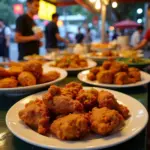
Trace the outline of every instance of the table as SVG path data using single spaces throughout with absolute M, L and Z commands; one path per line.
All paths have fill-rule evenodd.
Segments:
M 28 95 L 15 97 L 10 97 L 6 95 L 0 94 L 0 136 L 0 150 L 45 150 L 45 149 L 34 146 L 27 143 L 19 139 L 10 133 L 5 123 L 5 117 L 7 112 L 12 105 L 19 100 Z M 109 148 L 105 149 L 108 150 L 145 150 L 147 149 L 146 142 L 147 144 L 147 140 L 146 136 L 147 132 L 146 127 L 142 132 L 132 139 L 122 144 Z M 119 91 L 129 95 L 135 98 L 139 101 L 146 107 L 148 107 L 148 90 L 147 86 L 143 86 L 141 87 L 126 89 L 120 89 L 116 90 Z M 76 77 L 69 77 L 59 83 L 56 85 L 63 85 L 71 81 L 78 81 Z M 87 86 L 87 84 L 82 84 L 85 86 Z M 45 90 L 47 89 L 42 89 Z

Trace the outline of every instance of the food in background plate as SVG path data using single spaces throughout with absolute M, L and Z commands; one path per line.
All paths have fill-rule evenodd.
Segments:
M 34 55 L 29 55 L 24 57 L 24 59 L 29 60 L 40 60 L 44 59 L 43 56 L 41 56 L 37 54 L 32 54 Z
M 24 64 L 23 69 L 25 71 L 31 72 L 36 78 L 37 80 L 41 77 L 43 70 L 42 65 L 39 61 L 33 60 L 31 61 L 29 61 Z
M 127 107 L 123 105 L 118 103 L 118 102 L 113 94 L 107 91 L 103 90 L 98 90 L 95 88 L 88 89 L 84 89 L 80 83 L 75 82 L 71 82 L 63 87 L 59 87 L 55 85 L 52 85 L 45 94 L 43 94 L 42 98 L 34 101 L 33 100 L 25 105 L 25 108 L 19 112 L 19 117 L 23 122 L 34 130 L 41 134 L 47 135 L 53 134 L 58 138 L 62 140 L 76 140 L 88 135 L 90 131 L 92 131 L 100 135 L 105 136 L 113 133 L 113 131 L 120 131 L 120 127 L 125 126 L 124 121 L 130 116 L 129 111 Z
M 120 62 L 117 62 L 113 60 L 109 61 L 104 61 L 102 65 L 99 67 L 92 68 L 88 74 L 87 73 L 87 78 L 92 81 L 93 81 L 97 80 L 99 83 L 108 84 L 114 84 L 121 85 L 135 83 L 139 81 L 141 81 L 141 74 L 139 69 L 135 68 L 129 68 L 128 65 Z
M 0 78 L 9 77 L 10 75 L 9 71 L 5 69 L 2 67 L 0 67 Z
M 57 60 L 56 61 L 54 65 L 53 64 L 54 67 L 67 68 L 83 68 L 88 66 L 88 64 L 87 60 L 83 57 L 79 56 L 81 55 L 73 54 L 69 54 L 67 55 L 66 55 L 62 57 Z
M 135 65 L 133 64 L 138 65 L 150 64 L 150 59 L 140 58 L 136 57 L 134 58 L 122 58 L 118 59 L 119 62 L 123 62 L 127 64 L 132 65 L 132 64 Z
M 119 56 L 119 55 L 117 51 L 107 50 L 105 50 L 102 52 L 102 56 L 108 57 L 112 57 Z
M 18 79 L 20 85 L 23 86 L 29 86 L 36 85 L 36 79 L 34 75 L 30 72 L 23 71 L 23 72 L 19 74 Z
M 98 58 L 109 57 L 107 58 L 111 57 L 109 58 L 114 57 L 118 57 L 119 55 L 120 54 L 116 51 L 108 50 L 104 50 L 101 52 L 93 52 L 88 54 L 91 56 L 93 56 Z
M 1 67 L 0 68 L 0 88 L 12 88 L 22 86 L 31 86 L 33 85 L 45 83 L 53 81 L 59 78 L 60 77 L 60 73 L 56 71 L 50 71 L 47 73 L 43 73 L 43 71 L 42 64 L 38 61 L 33 60 L 31 61 L 26 62 L 19 64 L 21 63 L 14 63 L 10 65 L 11 67 L 6 69 Z
M 138 57 L 138 53 L 139 55 L 138 51 L 134 50 L 121 50 L 120 53 L 121 56 L 127 58 L 134 57 Z
M 18 77 L 18 76 L 22 71 L 23 73 L 23 67 L 21 66 L 13 66 L 9 68 L 8 72 L 9 72 L 11 76 L 15 76 Z
M 17 87 L 18 83 L 18 82 L 15 77 L 6 77 L 8 78 L 0 79 L 0 88 L 13 88 Z
M 55 71 L 51 71 L 47 73 L 45 73 L 39 78 L 38 83 L 41 83 L 39 84 L 44 83 L 56 80 L 60 75 L 61 74 Z

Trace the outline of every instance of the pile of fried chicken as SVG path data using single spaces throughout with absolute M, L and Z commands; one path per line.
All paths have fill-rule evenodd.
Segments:
M 53 66 L 61 68 L 83 68 L 88 66 L 88 63 L 86 59 L 77 54 L 68 54 L 64 55 L 61 59 L 60 57 L 58 60 L 57 59 L 54 65 Z
M 58 72 L 54 71 L 50 71 L 47 73 L 43 73 L 43 71 L 42 64 L 38 61 L 34 60 L 30 61 L 21 63 L 12 63 L 9 69 L 6 69 L 2 67 L 0 67 L 0 88 L 14 88 L 18 86 L 24 86 L 22 87 L 35 85 L 37 84 L 40 84 L 52 81 L 57 79 L 61 75 Z
M 124 121 L 130 116 L 128 108 L 118 103 L 116 99 L 113 94 L 109 92 L 104 90 L 100 91 L 94 88 L 84 89 L 80 83 L 74 82 L 70 82 L 63 87 L 59 87 L 55 85 L 50 86 L 47 92 L 43 95 L 41 99 L 37 99 L 26 104 L 24 109 L 20 111 L 18 115 L 23 122 L 31 128 L 37 132 L 46 136 L 51 134 L 62 140 L 72 140 L 79 139 L 88 135 L 88 133 L 93 132 L 102 136 L 106 136 L 111 134 L 124 124 Z
M 96 67 L 92 68 L 88 74 L 87 73 L 87 78 L 92 81 L 93 81 L 97 80 L 99 83 L 110 84 L 114 84 L 121 85 L 135 83 L 139 81 L 141 81 L 141 74 L 139 69 L 133 67 L 129 68 L 128 65 L 123 63 L 112 60 L 108 60 L 103 62 L 102 66 L 98 67 Z

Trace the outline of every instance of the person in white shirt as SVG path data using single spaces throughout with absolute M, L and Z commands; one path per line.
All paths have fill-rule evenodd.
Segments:
M 131 46 L 136 47 L 140 42 L 142 38 L 142 33 L 144 29 L 143 26 L 141 26 L 137 27 L 137 30 L 132 34 L 131 39 Z
M 9 51 L 10 41 L 11 31 L 9 27 L 5 26 L 4 22 L 1 18 L 0 21 L 0 55 L 3 59 L 4 62 L 6 59 L 7 58 L 10 62 L 9 55 Z

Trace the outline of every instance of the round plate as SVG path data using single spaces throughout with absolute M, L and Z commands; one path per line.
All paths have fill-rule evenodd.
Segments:
M 133 84 L 118 85 L 112 84 L 106 84 L 100 83 L 97 81 L 91 81 L 87 78 L 87 74 L 88 74 L 90 70 L 86 70 L 84 71 L 83 71 L 78 74 L 78 78 L 79 80 L 88 84 L 94 85 L 97 86 L 109 88 L 124 88 L 135 87 L 144 85 L 150 82 L 150 76 L 149 74 L 142 71 L 140 71 L 142 80 Z
M 46 73 L 50 71 L 56 71 L 60 73 L 60 77 L 57 79 L 53 81 L 41 84 L 39 84 L 31 86 L 22 87 L 10 88 L 0 88 L 0 92 L 4 92 L 8 93 L 9 92 L 13 94 L 13 93 L 15 94 L 16 92 L 17 96 L 20 92 L 20 94 L 23 93 L 29 92 L 39 89 L 46 87 L 50 85 L 58 82 L 62 80 L 67 77 L 67 72 L 65 70 L 58 68 L 54 67 L 44 68 L 43 66 L 43 72 Z
M 80 71 L 92 68 L 96 66 L 98 64 L 96 62 L 90 59 L 87 59 L 88 65 L 87 67 L 81 68 L 62 68 L 69 72 Z M 44 65 L 44 69 L 46 67 L 47 68 L 51 66 L 49 65 L 54 65 L 55 63 L 55 61 L 50 61 L 52 62 L 46 63 Z
M 111 147 L 118 144 L 122 143 L 130 139 L 140 133 L 142 129 L 146 126 L 148 119 L 148 115 L 147 111 L 143 105 L 135 99 L 129 96 L 122 93 L 116 91 L 98 88 L 95 89 L 102 90 L 106 90 L 110 92 L 115 96 L 119 103 L 123 104 L 128 107 L 131 116 L 130 116 L 128 120 L 125 121 L 125 125 L 123 129 L 110 135 L 106 137 L 102 137 L 98 135 L 92 133 L 84 138 L 79 140 L 73 141 L 62 141 L 53 136 L 46 137 L 37 133 L 28 127 L 20 120 L 18 116 L 18 112 L 23 109 L 25 104 L 32 100 L 36 99 L 37 97 L 40 98 L 45 92 L 38 93 L 25 98 L 16 103 L 15 105 L 11 107 L 6 116 L 6 122 L 7 126 L 12 133 L 19 138 L 26 142 L 40 147 L 52 149 L 70 150 L 87 149 L 102 149 L 107 147 Z M 85 87 L 85 89 L 88 89 L 92 87 L 90 87 Z M 136 110 L 135 108 L 136 105 Z

